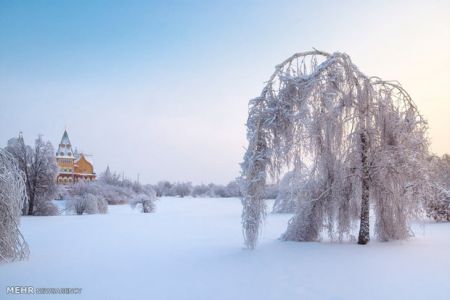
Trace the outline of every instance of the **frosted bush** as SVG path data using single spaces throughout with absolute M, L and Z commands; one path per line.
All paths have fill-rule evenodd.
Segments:
M 154 192 L 151 194 L 139 194 L 134 197 L 130 202 L 130 205 L 134 208 L 139 207 L 143 213 L 150 213 L 154 211 L 155 207 L 154 203 L 156 200 L 156 193 Z

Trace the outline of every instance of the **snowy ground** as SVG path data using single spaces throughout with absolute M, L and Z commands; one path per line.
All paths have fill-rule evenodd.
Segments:
M 157 212 L 153 214 L 140 214 L 126 206 L 110 206 L 108 215 L 59 216 L 55 217 L 23 217 L 21 228 L 31 248 L 31 256 L 28 261 L 0 265 L 0 299 L 145 299 L 359 299 L 450 299 L 450 224 L 428 224 L 424 227 L 416 227 L 416 237 L 408 241 L 389 243 L 371 242 L 367 247 L 353 244 L 309 243 L 281 242 L 277 239 L 286 227 L 290 215 L 269 215 L 258 248 L 253 251 L 243 250 L 240 222 L 241 205 L 238 199 L 186 199 L 164 198 L 157 203 Z M 37 287 L 59 287 L 82 288 L 82 294 L 69 296 L 6 295 L 6 286 L 23 285 Z

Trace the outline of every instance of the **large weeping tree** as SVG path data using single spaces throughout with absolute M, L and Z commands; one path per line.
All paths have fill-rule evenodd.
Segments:
M 426 172 L 418 173 L 424 166 L 428 150 L 426 135 L 426 124 L 406 91 L 397 82 L 388 82 L 376 77 L 368 77 L 355 66 L 348 55 L 343 53 L 330 54 L 316 50 L 293 55 L 280 64 L 269 79 L 260 96 L 250 101 L 247 134 L 249 144 L 242 165 L 243 193 L 243 209 L 242 220 L 245 245 L 254 249 L 266 210 L 262 197 L 265 184 L 269 178 L 277 178 L 284 169 L 301 169 L 306 176 L 297 189 L 297 210 L 282 238 L 286 240 L 305 241 L 318 241 L 324 231 L 333 239 L 352 238 L 358 229 L 358 244 L 365 244 L 370 240 L 369 211 L 372 206 L 375 217 L 375 234 L 381 240 L 403 239 L 411 235 L 408 222 L 419 210 L 422 197 L 426 197 L 428 185 Z
M 19 168 L 14 158 L 6 151 L 0 148 L 0 262 L 6 262 L 23 259 L 27 257 L 29 252 L 28 247 L 18 227 L 20 219 L 21 211 L 22 207 L 26 201 L 27 196 L 25 184 L 22 173 Z

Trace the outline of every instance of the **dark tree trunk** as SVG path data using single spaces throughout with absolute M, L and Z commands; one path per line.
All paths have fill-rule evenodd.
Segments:
M 22 215 L 26 215 L 27 214 L 28 206 L 27 208 L 28 202 L 28 198 L 25 198 L 23 202 L 22 213 Z
M 34 194 L 31 194 L 29 198 L 28 214 L 29 215 L 33 215 L 34 199 Z
M 33 215 L 34 209 L 34 205 L 36 193 L 36 188 L 37 184 L 36 179 L 34 179 L 30 184 L 29 200 L 28 215 Z M 34 178 L 38 177 L 35 175 L 34 175 Z
M 370 239 L 369 224 L 369 170 L 367 150 L 367 138 L 366 131 L 360 134 L 361 140 L 361 147 L 362 177 L 362 198 L 361 205 L 360 228 L 358 240 L 358 244 L 364 245 L 368 243 Z

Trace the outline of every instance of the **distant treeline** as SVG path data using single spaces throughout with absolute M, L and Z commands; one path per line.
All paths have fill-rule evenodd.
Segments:
M 198 197 L 215 197 L 220 198 L 241 197 L 242 194 L 238 180 L 233 180 L 226 185 L 214 184 L 214 183 L 194 185 L 190 182 L 177 182 L 161 181 L 152 186 L 158 197 L 170 196 L 175 197 L 183 197 L 187 196 Z M 278 191 L 278 185 L 273 184 L 266 186 L 265 194 L 265 198 L 272 199 L 276 198 Z
M 154 191 L 157 197 L 184 197 L 188 196 L 195 197 L 229 198 L 242 196 L 240 185 L 238 180 L 234 180 L 225 185 L 217 184 L 213 183 L 194 185 L 190 182 L 171 182 L 166 180 L 160 181 L 156 184 L 144 184 L 124 178 L 118 173 L 110 171 L 109 166 L 105 172 L 101 173 L 97 181 L 87 186 L 97 186 L 102 185 L 108 187 L 108 196 L 105 197 L 109 204 L 121 204 L 126 203 L 137 194 L 148 194 Z M 276 199 L 278 192 L 278 184 L 268 184 L 265 190 L 265 199 Z M 68 187 L 70 191 L 77 190 L 80 184 L 76 184 L 72 187 Z M 87 184 L 81 184 L 83 187 Z

